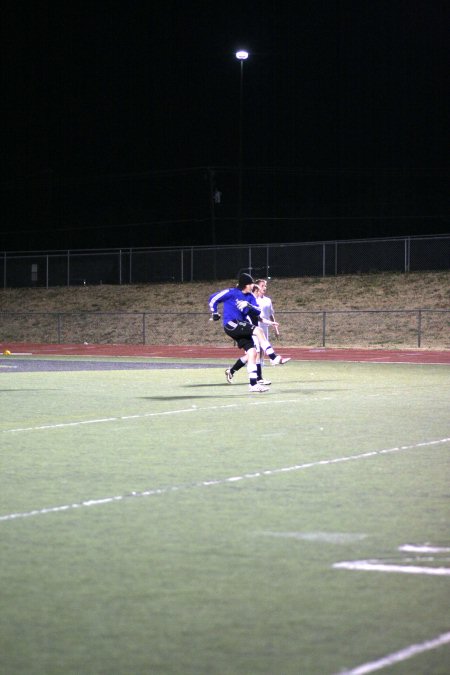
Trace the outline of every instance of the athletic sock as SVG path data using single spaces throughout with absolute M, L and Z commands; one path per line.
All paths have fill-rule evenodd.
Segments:
M 261 365 L 259 362 L 257 365 L 256 363 L 257 379 L 260 380 L 262 379 L 262 370 Z
M 240 357 L 230 369 L 231 373 L 233 374 L 242 368 L 245 364 L 245 361 L 244 363 Z
M 274 352 L 274 350 L 270 343 L 266 340 L 261 340 L 261 348 L 271 359 Z M 273 358 L 275 358 L 274 355 Z
M 257 384 L 257 373 L 256 366 L 251 366 L 247 365 L 247 369 L 249 376 L 249 381 L 251 386 L 253 386 Z

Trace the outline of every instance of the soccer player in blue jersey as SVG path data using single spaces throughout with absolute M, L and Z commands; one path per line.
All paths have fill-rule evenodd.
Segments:
M 274 316 L 267 316 L 267 312 L 264 312 L 264 307 L 260 303 L 261 291 L 257 281 L 253 287 L 252 295 L 253 295 L 257 305 L 261 310 L 261 314 L 258 316 L 251 315 L 251 320 L 256 325 L 260 326 L 269 342 L 268 331 L 269 326 L 272 326 L 278 335 L 278 322 L 276 322 Z M 261 349 L 259 342 L 255 336 L 253 336 L 257 353 L 256 361 L 257 375 L 257 380 L 258 384 L 267 385 L 271 384 L 270 380 L 266 379 L 263 375 L 262 371 L 264 363 L 264 353 Z M 247 362 L 247 355 L 245 354 L 237 359 L 233 365 L 225 370 L 225 374 L 226 380 L 229 384 L 233 384 L 235 373 L 245 366 Z
M 223 304 L 223 313 L 222 320 L 225 333 L 236 342 L 239 348 L 244 349 L 247 356 L 247 369 L 249 377 L 249 391 L 254 392 L 263 392 L 268 391 L 268 387 L 257 382 L 256 351 L 254 336 L 259 342 L 261 347 L 269 357 L 273 365 L 285 364 L 290 358 L 284 358 L 276 354 L 260 327 L 252 323 L 251 316 L 260 316 L 260 310 L 252 293 L 254 281 L 249 274 L 243 273 L 239 277 L 237 287 L 223 290 L 211 295 L 209 299 L 209 307 L 212 314 L 212 320 L 219 320 L 218 304 Z
M 257 383 L 263 385 L 270 385 L 271 381 L 265 378 L 262 373 L 264 352 L 262 351 L 257 337 L 253 334 L 253 339 L 255 343 L 256 352 Z M 262 329 L 268 341 L 268 326 L 272 325 L 277 331 L 278 323 L 274 321 L 274 317 L 270 318 L 256 315 L 250 315 L 253 325 L 259 325 Z M 234 380 L 234 374 L 246 365 L 248 358 L 245 353 L 243 356 L 239 357 L 233 365 L 225 370 L 225 374 L 226 380 L 229 384 L 233 384 Z M 261 309 L 261 315 L 264 310 L 260 307 L 258 293 L 259 287 L 254 284 L 252 294 L 256 303 L 251 298 L 250 301 Z

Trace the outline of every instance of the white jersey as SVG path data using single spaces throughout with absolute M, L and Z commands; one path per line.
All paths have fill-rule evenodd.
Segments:
M 270 298 L 266 296 L 262 297 L 256 298 L 259 308 L 260 306 L 261 312 L 260 317 L 271 321 L 271 316 L 274 314 L 272 302 Z
M 261 310 L 260 319 L 264 318 L 265 319 L 271 320 L 271 316 L 273 315 L 273 309 L 272 302 L 270 298 L 266 296 L 256 298 L 258 305 Z M 260 327 L 261 327 L 267 339 L 269 339 L 269 324 L 260 323 Z

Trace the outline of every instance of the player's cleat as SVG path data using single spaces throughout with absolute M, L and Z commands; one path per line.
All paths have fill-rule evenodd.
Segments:
M 258 384 L 265 385 L 271 385 L 271 381 L 267 380 L 263 378 L 257 381 Z
M 255 384 L 257 385 L 249 385 L 249 391 L 251 392 L 260 393 L 264 392 L 269 391 L 269 388 L 259 383 Z
M 271 365 L 274 366 L 278 365 L 282 365 L 286 363 L 291 360 L 291 357 L 282 357 L 279 355 L 278 355 L 272 360 L 270 360 Z
M 233 378 L 234 374 L 231 371 L 231 369 L 226 369 L 225 372 L 226 379 L 229 384 L 233 384 Z

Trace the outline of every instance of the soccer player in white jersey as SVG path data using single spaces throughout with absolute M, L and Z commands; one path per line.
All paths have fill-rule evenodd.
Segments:
M 256 352 L 257 383 L 264 386 L 270 385 L 272 382 L 264 377 L 262 371 L 264 351 L 261 347 L 260 342 L 254 333 L 253 338 L 255 344 Z M 233 366 L 225 371 L 225 375 L 228 382 L 232 383 L 233 374 L 238 371 L 247 361 L 247 355 L 240 357 Z M 253 324 L 262 328 L 269 325 L 275 325 L 273 321 L 263 318 L 259 315 L 251 315 L 250 317 Z M 252 303 L 259 307 L 258 300 L 260 293 L 258 286 L 254 285 L 252 292 Z
M 267 340 L 269 337 L 269 325 L 273 325 L 276 335 L 279 336 L 278 323 L 275 321 L 274 312 L 272 301 L 266 294 L 267 290 L 267 279 L 258 279 L 254 282 L 258 290 L 257 290 L 255 295 L 257 303 L 261 310 L 260 318 L 268 320 L 271 323 L 262 323 L 261 327 L 266 336 Z
M 277 336 L 279 336 L 278 323 L 275 321 L 273 305 L 270 297 L 266 296 L 267 288 L 267 280 L 263 278 L 255 280 L 255 295 L 258 305 L 261 310 L 260 317 L 261 321 L 260 325 L 268 341 L 269 341 L 269 326 L 272 325 Z M 264 352 L 262 351 L 260 355 L 261 364 L 264 365 Z

